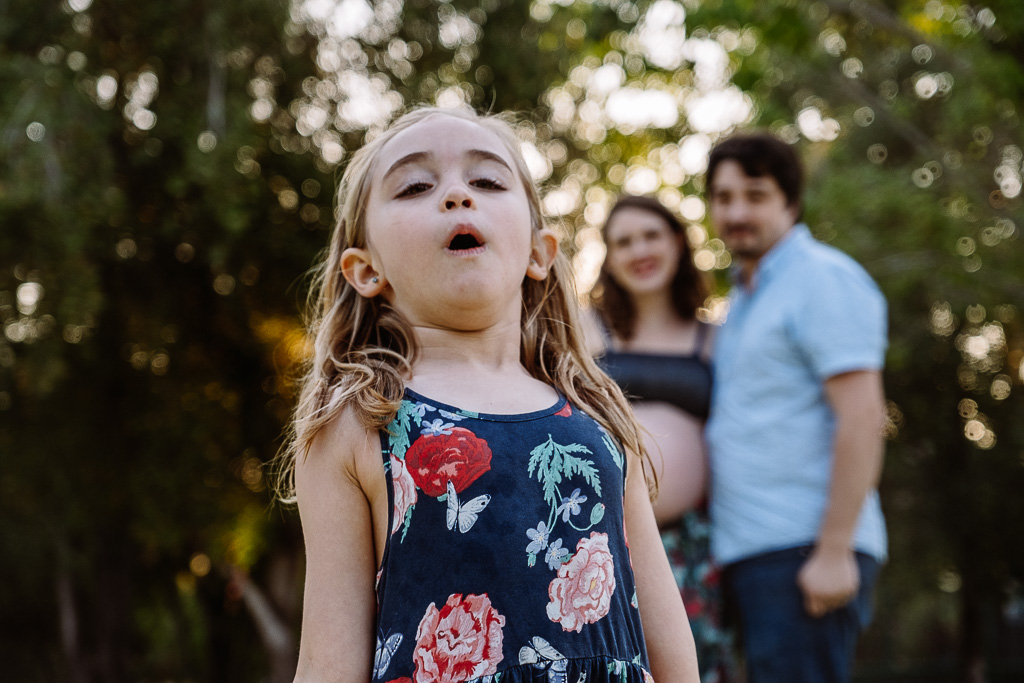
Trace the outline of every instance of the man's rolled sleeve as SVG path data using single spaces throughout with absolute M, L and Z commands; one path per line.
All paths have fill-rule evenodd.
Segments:
M 887 343 L 887 307 L 884 297 L 869 276 L 856 264 L 833 260 L 822 264 L 813 272 L 812 285 L 806 293 L 801 318 L 797 323 L 797 337 L 816 376 L 823 380 L 842 373 L 861 370 L 878 370 L 883 367 Z

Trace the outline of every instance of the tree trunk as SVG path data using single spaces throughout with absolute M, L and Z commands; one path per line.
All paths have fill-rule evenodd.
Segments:
M 102 549 L 96 568 L 96 664 L 99 681 L 103 683 L 120 683 L 126 680 L 126 666 L 128 659 L 128 634 L 131 606 L 132 544 L 127 540 L 128 532 L 111 523 L 99 544 Z
M 72 577 L 68 567 L 67 552 L 63 541 L 58 541 L 57 573 L 55 579 L 55 588 L 61 649 L 67 668 L 69 683 L 88 683 L 88 677 L 85 664 L 81 654 L 79 638 L 79 627 L 80 621 L 75 599 Z
M 242 570 L 236 567 L 231 567 L 231 581 L 237 585 L 242 600 L 254 621 L 263 644 L 268 655 L 270 666 L 269 683 L 288 683 L 293 679 L 297 666 L 296 644 L 289 623 L 280 616 L 265 592 Z

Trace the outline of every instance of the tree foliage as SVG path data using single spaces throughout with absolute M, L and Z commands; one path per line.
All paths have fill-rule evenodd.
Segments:
M 306 270 L 328 238 L 335 176 L 349 154 L 403 108 L 426 101 L 524 113 L 519 129 L 534 175 L 544 183 L 544 211 L 561 231 L 585 290 L 602 255 L 598 228 L 618 192 L 655 194 L 685 218 L 699 265 L 718 279 L 705 315 L 721 317 L 729 257 L 706 223 L 702 175 L 709 145 L 738 127 L 766 127 L 798 146 L 809 167 L 806 216 L 815 234 L 856 256 L 880 283 L 890 303 L 888 458 L 882 488 L 892 541 L 875 623 L 862 644 L 861 670 L 957 681 L 987 669 L 989 678 L 1020 676 L 1024 618 L 1024 551 L 1014 540 L 1024 506 L 1016 493 L 1024 482 L 1024 347 L 1021 185 L 1024 142 L 1018 108 L 1024 97 L 1024 8 L 1015 0 L 971 4 L 957 0 L 659 0 L 398 2 L 247 0 L 153 3 L 11 0 L 0 18 L 0 319 L 0 545 L 5 559 L 0 648 L 12 680 L 288 680 L 301 595 L 301 554 L 295 517 L 271 507 L 263 466 L 276 452 L 291 403 L 290 367 L 306 353 L 299 318 Z

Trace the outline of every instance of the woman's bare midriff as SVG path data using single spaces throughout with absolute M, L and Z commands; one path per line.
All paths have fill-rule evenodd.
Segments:
M 633 407 L 636 418 L 645 431 L 644 437 L 645 445 L 658 475 L 659 495 L 654 504 L 654 511 L 659 527 L 674 524 L 684 513 L 703 503 L 707 485 L 707 468 L 703 437 L 703 422 L 688 413 L 668 403 L 646 401 L 634 403 Z

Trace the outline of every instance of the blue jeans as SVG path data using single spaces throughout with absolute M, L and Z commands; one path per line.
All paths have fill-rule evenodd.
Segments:
M 726 595 L 739 622 L 745 658 L 748 683 L 849 683 L 857 636 L 870 621 L 872 613 L 872 597 L 880 565 L 871 556 L 855 553 L 860 574 L 860 587 L 856 598 L 844 607 L 817 618 L 810 617 L 803 608 L 803 595 L 796 583 L 797 573 L 810 554 L 810 545 L 758 555 L 726 566 L 724 572 Z

